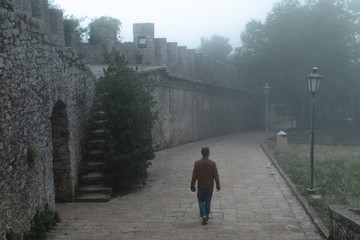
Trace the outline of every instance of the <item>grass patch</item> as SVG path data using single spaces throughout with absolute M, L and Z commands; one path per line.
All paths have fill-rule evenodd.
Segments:
M 315 210 L 325 225 L 329 227 L 328 205 L 360 205 L 360 178 L 357 176 L 360 171 L 360 148 L 356 146 L 315 146 L 314 165 L 314 187 L 317 194 L 323 196 L 317 200 L 313 198 L 306 192 L 309 185 L 309 164 L 310 146 L 303 144 L 289 144 L 287 152 L 279 153 L 275 148 L 275 144 L 268 144 L 267 147 L 286 174 L 290 177 L 291 181 L 295 184 L 300 193 L 307 199 L 309 203 Z
M 359 215 L 360 215 L 360 210 L 349 209 L 351 210 L 349 211 L 351 211 Z

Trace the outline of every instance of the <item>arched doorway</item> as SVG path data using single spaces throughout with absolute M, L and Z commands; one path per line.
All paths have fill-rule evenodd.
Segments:
M 65 103 L 59 100 L 58 100 L 55 105 L 53 109 L 51 119 L 52 133 L 53 155 L 53 171 L 54 175 L 55 197 L 56 201 L 67 201 L 72 202 L 73 200 L 72 172 L 69 145 L 69 126 L 67 114 L 67 108 Z

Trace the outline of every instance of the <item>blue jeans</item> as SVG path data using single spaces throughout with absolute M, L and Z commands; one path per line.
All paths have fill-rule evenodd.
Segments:
M 210 213 L 211 201 L 212 196 L 213 192 L 213 188 L 198 188 L 197 196 L 198 198 L 199 208 L 201 217 L 208 217 Z

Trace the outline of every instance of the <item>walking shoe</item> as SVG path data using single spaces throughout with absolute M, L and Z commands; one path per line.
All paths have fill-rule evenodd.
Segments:
M 208 218 L 205 216 L 203 217 L 202 218 L 202 225 L 206 225 L 207 223 Z

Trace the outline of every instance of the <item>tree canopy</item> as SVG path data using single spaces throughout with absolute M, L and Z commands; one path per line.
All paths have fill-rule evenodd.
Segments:
M 338 111 L 352 111 L 349 106 L 353 106 L 359 89 L 359 83 L 358 79 L 359 74 L 360 40 L 359 33 L 360 29 L 359 2 L 355 0 L 344 1 L 332 0 L 312 0 L 302 4 L 297 0 L 283 0 L 275 5 L 264 23 L 253 20 L 249 22 L 241 36 L 242 46 L 236 50 L 236 63 L 240 69 L 243 78 L 256 83 L 260 92 L 266 81 L 272 86 L 271 98 L 276 102 L 285 106 L 287 111 L 295 115 L 297 110 L 301 109 L 301 105 L 308 102 L 309 97 L 305 77 L 311 70 L 315 66 L 319 68 L 319 73 L 324 77 L 321 86 L 321 93 L 318 94 L 317 101 L 324 115 L 330 115 Z
M 232 50 L 233 49 L 230 43 L 229 42 L 229 38 L 217 35 L 213 35 L 210 39 L 208 39 L 204 37 L 201 38 L 201 44 L 197 51 L 200 53 L 205 54 L 216 59 L 222 60 L 225 61 Z
M 116 41 L 120 39 L 120 37 L 121 21 L 115 18 L 106 16 L 101 17 L 93 20 L 89 25 L 89 43 L 92 44 L 96 44 L 101 42 L 101 36 L 106 36 L 110 38 L 114 41 Z

